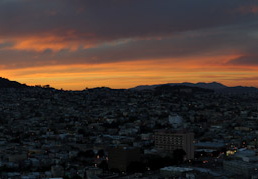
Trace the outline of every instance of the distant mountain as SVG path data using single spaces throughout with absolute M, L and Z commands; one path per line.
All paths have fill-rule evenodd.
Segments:
M 252 87 L 245 87 L 241 86 L 231 87 L 226 86 L 220 83 L 215 82 L 209 83 L 205 83 L 201 82 L 197 83 L 190 83 L 184 82 L 186 83 L 171 83 L 155 85 L 146 85 L 138 86 L 134 88 L 131 88 L 131 90 L 139 90 L 137 91 L 146 90 L 152 90 L 156 89 L 156 88 L 164 85 L 169 86 L 184 86 L 201 88 L 206 89 L 214 90 L 215 92 L 224 93 L 230 93 L 234 94 L 245 93 L 249 93 L 258 92 L 258 88 Z
M 169 83 L 165 84 L 149 85 L 143 85 L 128 89 L 131 90 L 135 90 L 139 91 L 144 90 L 168 91 L 173 90 L 171 91 L 181 90 L 181 91 L 185 90 L 184 87 L 190 87 L 193 92 L 197 91 L 209 92 L 209 89 L 210 90 L 221 93 L 230 93 L 234 94 L 249 93 L 258 93 L 258 88 L 252 87 L 242 87 L 244 86 L 229 87 L 217 82 L 207 83 L 200 82 L 198 83 L 191 83 L 186 82 L 182 83 Z M 32 86 L 28 86 L 15 81 L 11 81 L 8 79 L 0 77 L 0 89 L 3 88 L 34 88 L 52 90 L 56 90 L 48 85 L 40 86 L 42 85 Z M 88 89 L 86 90 L 93 91 L 101 91 L 104 93 L 110 91 L 119 90 L 125 90 L 123 89 L 113 89 L 106 87 L 97 87 L 99 88 Z M 201 89 L 206 89 L 206 91 L 205 90 Z
M 196 83 L 189 83 L 185 82 L 183 83 L 171 83 L 155 85 L 148 85 L 138 86 L 134 88 L 132 88 L 130 89 L 137 90 L 142 90 L 151 89 L 151 90 L 156 88 L 157 87 L 162 85 L 177 86 L 183 86 L 196 87 L 200 88 L 216 90 L 226 88 L 228 87 L 224 85 L 216 82 L 208 83 L 202 83 L 204 82 Z
M 11 81 L 5 78 L 0 77 L 0 88 L 24 88 L 28 87 L 27 85 L 19 83 L 15 81 Z
M 154 88 L 156 94 L 167 93 L 173 93 L 184 94 L 189 93 L 187 94 L 194 93 L 200 93 L 198 92 L 205 93 L 209 93 L 214 92 L 214 90 L 205 88 L 202 88 L 194 86 L 178 85 L 170 85 L 166 84 L 168 85 L 160 85 L 156 87 L 155 86 L 155 90 Z
M 209 83 L 205 83 L 201 82 L 199 83 L 193 84 L 193 87 L 197 87 L 201 88 L 210 89 L 214 90 L 227 88 L 228 87 L 220 83 L 215 82 Z M 191 84 L 188 85 L 191 86 Z

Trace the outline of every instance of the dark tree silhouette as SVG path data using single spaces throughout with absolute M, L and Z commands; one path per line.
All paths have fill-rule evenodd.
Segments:
M 107 171 L 108 169 L 108 164 L 106 160 L 104 160 L 97 166 L 102 169 L 104 170 L 102 171 Z
M 184 159 L 184 157 L 186 154 L 186 152 L 182 149 L 177 149 L 173 151 L 173 158 L 176 164 L 180 164 L 183 163 Z
M 93 150 L 88 150 L 84 152 L 80 151 L 78 154 L 78 158 L 79 157 L 91 158 L 95 157 L 95 154 Z
M 141 173 L 145 171 L 146 169 L 146 165 L 145 164 L 141 162 L 135 161 L 136 162 L 131 162 L 127 168 L 127 172 L 132 173 L 136 173 L 141 172 Z
M 105 155 L 105 153 L 103 149 L 102 149 L 98 151 L 97 156 L 98 154 L 100 158 L 104 157 Z

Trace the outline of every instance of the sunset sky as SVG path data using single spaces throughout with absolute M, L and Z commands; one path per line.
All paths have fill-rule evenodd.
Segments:
M 210 82 L 217 81 L 229 86 L 241 85 L 258 87 L 258 0 L 0 0 L 0 76 L 12 80 L 31 85 L 49 85 L 59 89 L 76 90 L 101 86 L 106 86 L 114 88 L 128 88 L 140 85 L 185 82 Z

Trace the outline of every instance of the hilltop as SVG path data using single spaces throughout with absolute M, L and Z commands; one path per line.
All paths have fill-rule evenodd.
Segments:
M 237 86 L 233 87 L 229 87 L 220 83 L 216 82 L 208 83 L 201 82 L 197 83 L 191 83 L 186 82 L 182 83 L 169 83 L 165 84 L 149 85 L 140 85 L 130 89 L 139 91 L 144 90 L 156 90 L 156 89 L 161 87 L 162 86 L 169 86 L 174 87 L 178 86 L 193 87 L 205 89 L 212 90 L 216 92 L 225 93 L 243 93 L 258 92 L 258 88 L 252 87 Z
M 0 77 L 0 88 L 24 88 L 28 87 L 27 85 L 23 84 L 20 83 L 15 81 L 11 81 L 5 78 Z

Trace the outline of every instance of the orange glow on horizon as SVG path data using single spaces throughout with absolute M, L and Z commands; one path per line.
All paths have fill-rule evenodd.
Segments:
M 73 90 L 81 90 L 87 87 L 90 88 L 104 86 L 114 88 L 130 88 L 139 85 L 147 85 L 169 83 L 192 82 L 194 83 L 199 82 L 211 82 L 215 81 L 220 82 L 226 85 L 233 86 L 241 85 L 246 86 L 253 86 L 257 84 L 258 76 L 258 67 L 244 67 L 242 66 L 238 67 L 225 66 L 217 64 L 200 64 L 203 61 L 199 59 L 194 59 L 186 61 L 185 60 L 174 62 L 169 59 L 165 59 L 163 60 L 140 61 L 130 62 L 122 62 L 103 64 L 64 65 L 56 66 L 37 67 L 20 69 L 3 69 L 1 70 L 3 77 L 30 85 L 45 85 L 47 84 L 58 89 Z M 220 57 L 223 59 L 233 59 L 230 57 Z M 210 57 L 211 61 L 216 57 Z M 209 61 L 208 57 L 204 59 Z

